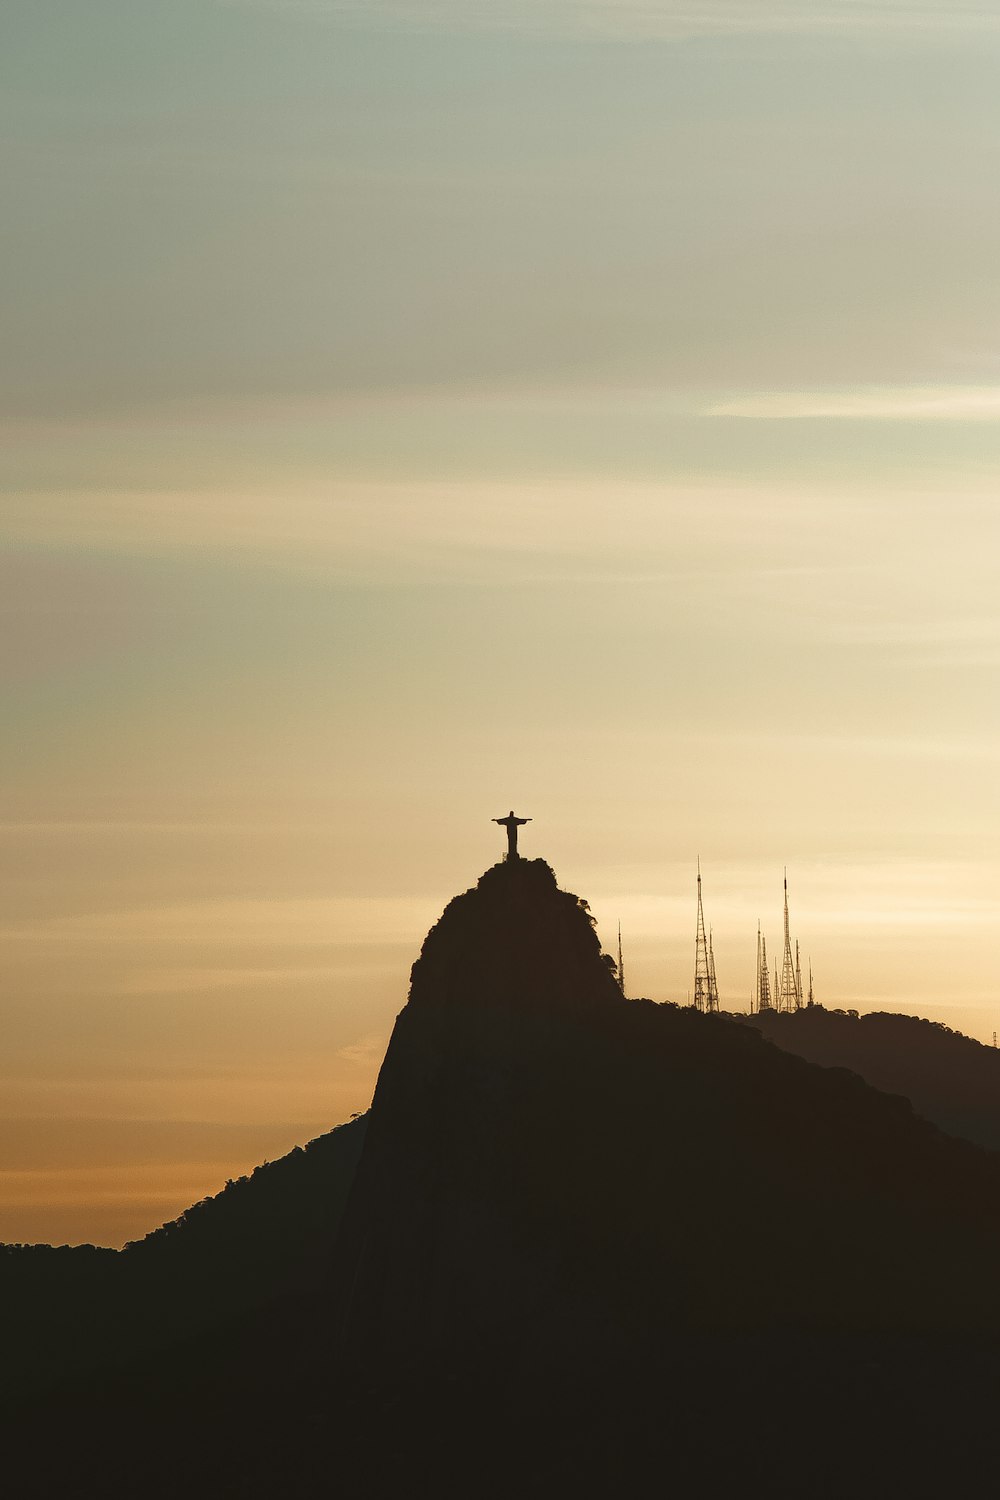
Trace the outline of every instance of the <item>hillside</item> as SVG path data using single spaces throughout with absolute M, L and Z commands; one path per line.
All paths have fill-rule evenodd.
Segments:
M 862 1015 L 813 1005 L 792 1013 L 765 1012 L 739 1018 L 783 1049 L 821 1066 L 849 1068 L 874 1087 L 908 1097 L 917 1113 L 951 1135 L 959 1136 L 993 1150 L 1000 1150 L 1000 1053 L 938 1023 L 915 1017 L 878 1012 Z
M 108 1370 L 257 1313 L 289 1297 L 315 1294 L 323 1282 L 365 1135 L 367 1116 L 361 1116 L 239 1179 L 121 1252 L 89 1246 L 0 1245 L 0 1318 L 7 1357 L 0 1371 L 0 1391 L 19 1396 L 52 1383 Z

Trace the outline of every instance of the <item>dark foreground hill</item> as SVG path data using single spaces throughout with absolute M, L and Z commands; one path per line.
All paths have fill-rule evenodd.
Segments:
M 792 1013 L 769 1011 L 739 1018 L 783 1049 L 822 1066 L 849 1068 L 877 1088 L 906 1096 L 917 1112 L 946 1132 L 1000 1151 L 1000 1049 L 985 1046 L 936 1022 L 915 1017 L 878 1012 L 862 1015 L 813 1005 Z
M 425 942 L 383 1066 L 360 1157 L 332 1252 L 280 1256 L 279 1294 L 234 1308 L 233 1316 L 91 1382 L 79 1379 L 20 1413 L 40 1493 L 248 1495 L 437 1495 L 721 1494 L 739 1488 L 805 1496 L 982 1493 L 971 1466 L 992 1461 L 992 1412 L 998 1388 L 1000 1156 L 950 1137 L 850 1072 L 820 1068 L 774 1047 L 746 1024 L 622 997 L 583 903 L 561 890 L 542 861 L 499 864 L 449 906 Z M 254 1210 L 236 1240 L 175 1230 L 143 1253 L 165 1267 L 183 1240 L 187 1268 L 169 1296 L 204 1295 L 260 1232 Z
M 254 1318 L 286 1300 L 321 1293 L 327 1284 L 330 1259 L 364 1139 L 368 1116 L 361 1116 L 239 1179 L 121 1252 L 89 1246 L 0 1245 L 0 1321 L 6 1358 L 0 1364 L 0 1401 L 16 1402 L 58 1383 L 104 1376 L 145 1356 Z

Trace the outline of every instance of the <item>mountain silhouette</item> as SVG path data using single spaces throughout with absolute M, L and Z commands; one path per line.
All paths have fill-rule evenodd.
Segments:
M 583 1349 L 615 1358 L 651 1355 L 666 1335 L 685 1329 L 981 1327 L 1000 1312 L 992 1274 L 1000 1244 L 1000 1158 L 938 1132 L 903 1099 L 878 1092 L 843 1070 L 818 1068 L 768 1045 L 748 1026 L 688 1009 L 624 1000 L 598 945 L 585 904 L 559 890 L 547 865 L 520 861 L 498 865 L 446 909 L 414 965 L 409 1003 L 397 1021 L 375 1094 L 369 1131 L 337 1249 L 344 1346 L 353 1362 L 379 1373 L 405 1364 L 468 1369 L 470 1362 L 575 1362 Z
M 1000 1155 L 941 1132 L 900 1096 L 879 1091 L 845 1068 L 818 1066 L 773 1045 L 746 1021 L 623 997 L 584 901 L 562 890 L 544 861 L 504 860 L 448 905 L 413 966 L 409 998 L 396 1022 L 369 1116 L 256 1173 L 100 1267 L 132 1336 L 95 1379 L 80 1360 L 41 1397 L 20 1404 L 17 1421 L 44 1493 L 160 1494 L 249 1495 L 544 1495 L 641 1493 L 652 1484 L 698 1495 L 745 1487 L 809 1496 L 961 1491 L 954 1474 L 990 1454 L 1000 1320 Z M 101 1435 L 114 1423 L 114 1473 Z

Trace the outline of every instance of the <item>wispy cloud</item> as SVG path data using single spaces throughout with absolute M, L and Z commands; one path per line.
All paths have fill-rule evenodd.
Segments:
M 507 572 L 511 564 L 528 559 L 533 575 L 546 578 L 558 558 L 585 562 L 588 575 L 595 575 L 594 552 L 621 554 L 624 538 L 642 536 L 641 572 L 661 576 L 663 564 L 683 545 L 684 572 L 708 562 L 718 567 L 718 540 L 714 529 L 703 557 L 691 549 L 705 530 L 704 511 L 710 506 L 716 528 L 724 517 L 728 535 L 748 541 L 765 516 L 791 522 L 800 507 L 800 496 L 749 485 L 661 484 L 617 478 L 610 480 L 571 480 L 375 483 L 349 481 L 287 491 L 63 493 L 10 499 L 4 521 L 10 541 L 29 547 L 72 547 L 94 552 L 180 553 L 202 550 L 266 557 L 269 566 L 294 557 L 309 568 L 334 566 L 356 578 L 368 563 L 382 573 L 386 559 L 405 555 L 407 570 L 468 572 L 473 559 L 490 558 Z M 630 554 L 630 575 L 637 562 Z
M 301 949 L 348 943 L 356 945 L 410 942 L 418 939 L 440 912 L 447 899 L 398 897 L 376 901 L 357 898 L 282 900 L 215 900 L 185 905 L 86 915 L 39 918 L 8 926 L 0 934 L 6 940 L 101 944 L 119 942 L 168 945 L 208 941 L 245 948 L 289 945 Z M 253 972 L 259 975 L 260 965 L 253 965 Z
M 804 862 L 788 870 L 794 921 L 803 939 L 837 934 L 839 938 L 874 931 L 889 933 L 945 927 L 995 929 L 998 910 L 995 871 L 985 862 L 951 860 L 903 859 L 840 860 L 828 856 L 821 862 Z M 601 899 L 611 910 L 602 932 L 608 949 L 613 949 L 618 919 L 632 942 L 663 944 L 665 933 L 687 954 L 692 900 L 691 867 L 669 862 L 652 870 L 634 870 L 628 883 L 594 896 L 599 925 Z M 763 918 L 766 933 L 781 925 L 781 868 L 765 872 L 756 861 L 714 860 L 701 866 L 711 893 L 710 913 L 719 940 L 726 946 L 736 937 L 750 949 L 758 918 Z M 653 896 L 647 887 L 651 880 L 670 894 Z
M 1000 16 L 994 4 L 976 0 L 963 4 L 944 4 L 939 0 L 490 0 L 490 4 L 474 0 L 220 0 L 223 5 L 338 20 L 342 23 L 414 31 L 506 31 L 522 33 L 676 39 L 718 35 L 787 35 L 965 31 L 1000 31 Z
M 358 961 L 356 946 L 347 950 L 352 957 L 336 964 L 308 965 L 296 961 L 294 956 L 281 966 L 259 967 L 225 967 L 221 966 L 177 967 L 168 964 L 145 970 L 115 987 L 115 992 L 132 996 L 153 996 L 187 994 L 202 994 L 210 991 L 235 989 L 243 993 L 260 988 L 272 992 L 279 986 L 300 986 L 311 982 L 368 977 L 372 967 Z
M 957 422 L 994 421 L 1000 414 L 1000 386 L 936 386 L 871 386 L 847 390 L 783 392 L 779 391 L 752 392 L 713 404 L 705 409 L 705 415 L 763 420 L 802 420 L 817 419 Z
M 378 1067 L 385 1053 L 388 1037 L 383 1031 L 365 1033 L 354 1042 L 339 1049 L 335 1056 L 351 1064 L 369 1069 Z
M 839 620 L 831 624 L 827 633 L 829 639 L 868 652 L 873 649 L 891 652 L 896 665 L 920 670 L 949 668 L 994 667 L 1000 660 L 1000 620 L 993 618 L 962 618 L 943 616 L 936 618 Z M 953 759 L 980 759 L 995 755 L 995 747 L 988 741 L 945 742 L 921 737 L 919 753 L 930 755 L 942 754 Z M 891 746 L 890 754 L 907 754 L 906 748 Z

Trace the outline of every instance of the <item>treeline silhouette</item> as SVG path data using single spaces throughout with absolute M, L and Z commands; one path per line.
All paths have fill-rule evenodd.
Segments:
M 949 1135 L 844 1067 L 822 1068 L 775 1046 L 745 1021 L 622 998 L 584 902 L 561 890 L 542 860 L 501 863 L 449 904 L 414 965 L 409 1001 L 397 1021 L 369 1115 L 258 1171 L 121 1254 L 68 1252 L 84 1300 L 100 1276 L 115 1281 L 129 1340 L 96 1371 L 71 1360 L 45 1394 L 20 1403 L 18 1422 L 39 1494 L 260 1496 L 633 1494 L 656 1487 L 703 1495 L 739 1487 L 811 1496 L 956 1493 L 973 1459 L 992 1459 L 992 1409 L 999 1383 L 1000 1155 Z M 59 1317 L 77 1305 L 67 1291 Z
M 742 1018 L 783 1049 L 825 1067 L 835 1066 L 851 1069 L 876 1088 L 907 1096 L 917 1112 L 946 1132 L 1000 1150 L 1000 1049 L 985 1046 L 938 1022 L 916 1017 L 882 1012 L 859 1015 L 856 1011 L 827 1009 L 817 1004 L 792 1012 L 766 1011 Z
M 315 1293 L 325 1282 L 333 1247 L 364 1140 L 368 1116 L 360 1116 L 274 1162 L 263 1164 L 121 1252 L 92 1246 L 0 1245 L 0 1310 L 6 1359 L 0 1363 L 0 1395 L 16 1402 L 53 1383 L 103 1373 L 259 1313 L 286 1298 Z

